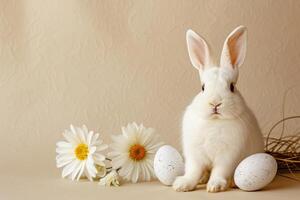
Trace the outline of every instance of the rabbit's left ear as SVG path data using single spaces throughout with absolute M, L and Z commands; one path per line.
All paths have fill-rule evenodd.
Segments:
M 220 65 L 221 67 L 226 66 L 233 67 L 231 68 L 235 69 L 239 67 L 243 64 L 246 54 L 247 38 L 247 31 L 246 27 L 242 26 L 238 26 L 234 31 L 232 31 L 226 39 L 222 51 Z
M 192 65 L 200 71 L 200 73 L 204 71 L 206 67 L 208 67 L 210 64 L 210 54 L 208 45 L 206 41 L 200 36 L 196 33 L 190 29 L 190 30 L 187 31 L 186 36 L 188 51 L 189 55 Z

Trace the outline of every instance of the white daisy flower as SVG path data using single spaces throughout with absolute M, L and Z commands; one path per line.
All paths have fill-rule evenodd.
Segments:
M 99 182 L 99 185 L 106 186 L 120 186 L 119 177 L 119 176 L 116 170 L 112 170 L 112 171 L 108 173 L 105 177 L 101 178 Z
M 62 173 L 63 178 L 67 177 L 73 180 L 78 180 L 85 175 L 91 182 L 93 179 L 97 174 L 97 165 L 101 166 L 105 166 L 104 159 L 105 161 L 105 156 L 101 154 L 101 151 L 105 150 L 108 146 L 99 138 L 99 134 L 92 131 L 88 131 L 87 127 L 84 124 L 82 128 L 72 126 L 71 124 L 70 129 L 64 131 L 63 135 L 66 141 L 61 141 L 57 142 L 56 146 L 56 151 L 58 154 L 56 157 L 56 164 L 58 168 L 63 168 Z
M 153 177 L 155 177 L 153 167 L 153 162 L 155 153 L 158 149 L 163 143 L 159 141 L 159 136 L 154 133 L 154 129 L 150 128 L 145 128 L 142 124 L 138 126 L 135 122 L 126 126 L 128 127 L 122 127 L 122 134 L 117 136 L 112 136 L 114 143 L 110 145 L 110 146 L 113 151 L 108 154 L 112 159 L 112 162 L 111 162 L 113 169 L 119 169 L 119 175 L 125 179 L 134 183 L 138 181 L 149 181 Z

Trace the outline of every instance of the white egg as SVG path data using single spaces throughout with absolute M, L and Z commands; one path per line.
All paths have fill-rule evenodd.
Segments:
M 163 184 L 168 185 L 172 185 L 176 177 L 182 175 L 184 172 L 184 164 L 183 160 L 181 156 L 177 150 L 171 146 L 167 145 L 165 145 L 160 148 L 159 149 L 156 154 L 154 160 L 154 170 L 155 174 L 157 177 Z
M 277 163 L 275 159 L 270 155 L 265 153 L 258 153 L 250 156 L 244 159 L 238 166 L 235 171 L 234 176 L 234 180 L 236 185 L 241 189 L 247 191 L 253 191 L 261 189 L 270 183 L 274 178 L 277 172 Z

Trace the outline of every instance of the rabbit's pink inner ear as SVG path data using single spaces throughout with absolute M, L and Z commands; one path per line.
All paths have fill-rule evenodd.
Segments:
M 234 68 L 240 67 L 243 63 L 246 55 L 247 37 L 247 32 L 245 27 L 241 26 L 237 28 L 227 37 L 225 41 L 221 57 L 221 66 L 230 66 Z
M 191 61 L 192 65 L 199 70 L 203 71 L 205 66 L 209 64 L 209 56 L 210 58 L 208 46 L 204 39 L 202 38 L 193 31 L 192 30 L 188 30 L 186 34 L 186 38 L 187 42 L 189 56 Z
M 235 37 L 231 38 L 230 38 L 228 42 L 231 47 L 230 49 L 229 47 L 229 52 L 231 59 L 232 66 L 233 65 L 235 65 L 238 59 L 238 55 L 239 51 L 238 51 L 240 46 L 239 41 L 241 40 L 238 40 L 238 38 L 241 33 L 239 33 L 239 35 Z

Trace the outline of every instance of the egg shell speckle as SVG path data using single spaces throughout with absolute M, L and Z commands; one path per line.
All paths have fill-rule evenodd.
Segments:
M 270 155 L 265 153 L 258 153 L 250 156 L 244 159 L 238 166 L 235 171 L 234 176 L 234 180 L 236 185 L 241 189 L 247 191 L 253 191 L 261 189 L 270 183 L 274 178 L 277 172 L 277 163 L 275 159 Z
M 184 164 L 182 156 L 179 153 L 176 149 L 171 146 L 167 145 L 165 145 L 160 148 L 159 149 L 156 154 L 154 160 L 154 170 L 155 174 L 157 177 L 163 184 L 168 185 L 172 185 L 172 184 L 177 176 L 183 175 L 184 171 Z

